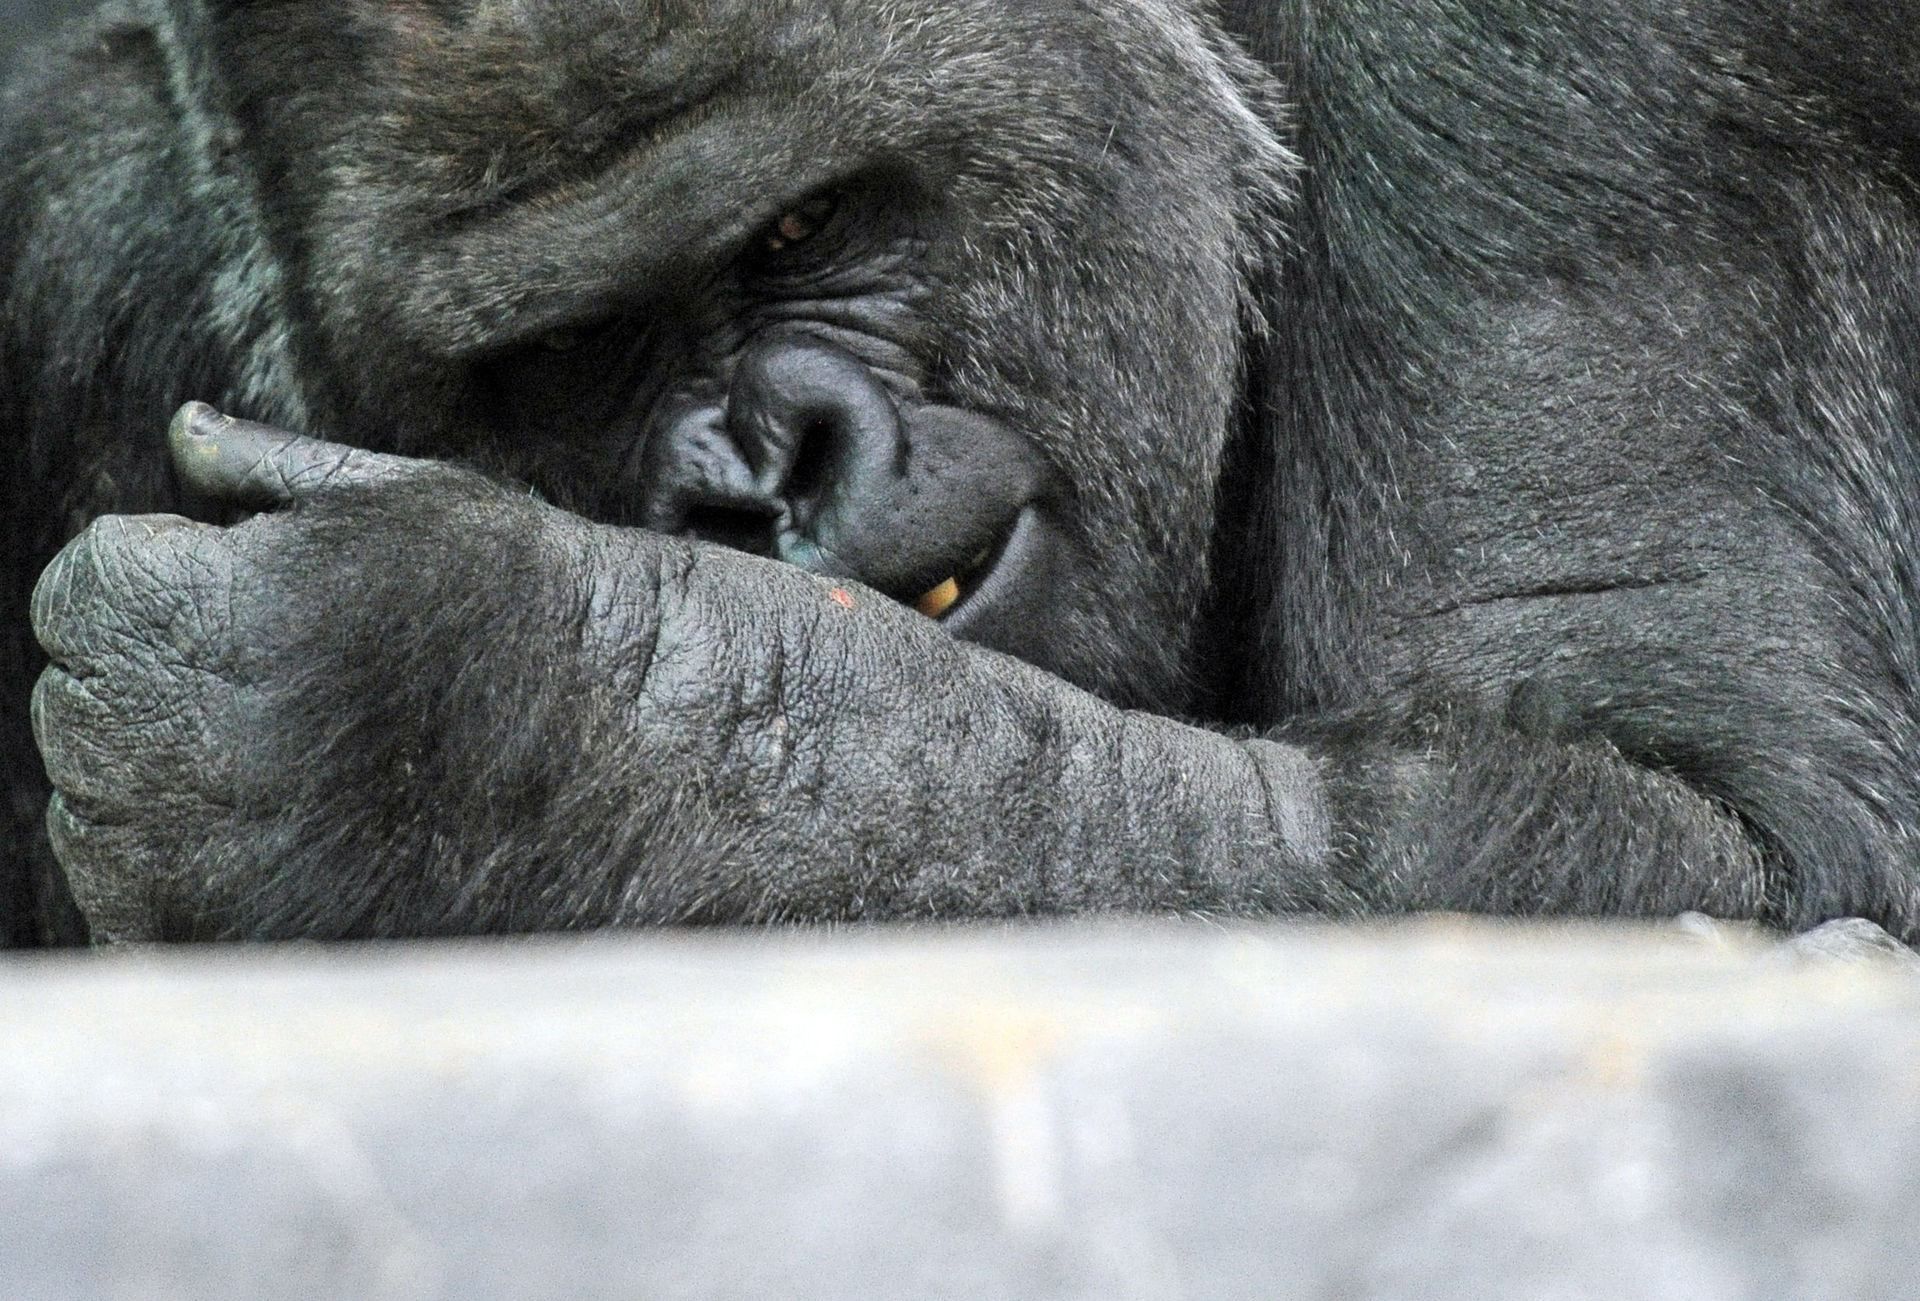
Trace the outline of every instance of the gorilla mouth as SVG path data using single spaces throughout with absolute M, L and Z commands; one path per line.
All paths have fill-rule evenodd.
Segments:
M 1010 526 L 1003 530 L 997 542 L 981 550 L 973 561 L 959 573 L 934 586 L 910 604 L 922 614 L 939 621 L 958 632 L 1021 590 L 1038 548 L 1040 530 L 1033 507 L 1021 507 Z
M 1013 423 L 984 412 L 939 402 L 901 402 L 866 362 L 834 343 L 797 330 L 780 330 L 755 341 L 736 362 L 725 396 L 675 392 L 657 407 L 640 445 L 641 522 L 657 532 L 684 534 L 778 559 L 825 576 L 858 580 L 956 631 L 1016 624 L 1023 613 L 1046 613 L 1044 599 L 1022 591 L 1042 571 L 1049 530 L 1035 509 L 1049 479 L 1037 448 Z
M 1022 510 L 1016 518 L 1012 526 L 1002 531 L 997 541 L 981 549 L 962 570 L 927 591 L 910 604 L 924 616 L 942 621 L 954 614 L 990 586 L 998 586 L 993 581 L 1000 573 L 1014 537 L 1020 531 L 1029 512 Z

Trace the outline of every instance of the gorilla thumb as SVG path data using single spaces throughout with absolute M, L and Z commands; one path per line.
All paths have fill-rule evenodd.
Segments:
M 204 403 L 190 401 L 175 414 L 168 431 L 168 448 L 182 488 L 188 495 L 229 508 L 254 511 L 272 510 L 323 491 L 393 481 L 418 472 L 421 463 L 404 458 L 382 455 L 227 416 Z

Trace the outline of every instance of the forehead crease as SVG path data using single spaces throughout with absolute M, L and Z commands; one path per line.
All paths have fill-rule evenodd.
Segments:
M 643 156 L 714 111 L 748 98 L 786 102 L 787 131 L 841 129 L 870 109 L 874 98 L 911 102 L 898 85 L 901 49 L 866 27 L 847 28 L 835 17 L 841 6 L 756 0 L 751 6 L 710 0 L 571 0 L 566 4 L 487 0 L 464 21 L 416 22 L 417 8 L 401 4 L 388 11 L 385 55 L 396 92 L 372 124 L 386 158 L 428 170 L 434 183 L 419 190 L 447 196 L 444 212 L 472 211 L 502 200 L 521 201 Z
M 388 47 L 400 91 L 385 117 L 395 156 L 413 155 L 458 177 L 463 166 L 496 197 L 546 173 L 580 176 L 587 157 L 609 164 L 717 97 L 743 92 L 786 98 L 812 128 L 858 129 L 863 115 L 883 107 L 898 138 L 928 116 L 971 103 L 974 115 L 1013 110 L 1032 123 L 1067 113 L 1072 99 L 1045 48 L 1057 43 L 1062 25 L 1047 0 L 1030 0 L 1012 9 L 964 0 L 709 0 L 475 0 L 465 19 L 418 22 L 420 0 L 403 0 L 386 10 L 393 38 Z
M 600 297 L 610 305 L 682 293 L 736 252 L 753 230 L 777 215 L 777 207 L 834 178 L 846 161 L 792 133 L 776 134 L 777 111 L 749 104 L 689 117 L 687 127 L 658 141 L 639 158 L 623 159 L 588 183 L 569 185 L 446 232 L 425 246 L 402 279 L 408 318 L 451 349 L 482 348 L 504 336 L 563 321 Z
M 845 81 L 947 63 L 972 75 L 986 62 L 1015 61 L 1033 52 L 1035 39 L 1060 26 L 1046 0 L 1028 0 L 1011 10 L 973 0 L 564 0 L 467 0 L 457 18 L 445 15 L 450 0 L 391 0 L 370 6 L 372 21 L 389 34 L 388 48 L 397 64 L 490 80 L 508 78 L 558 99 L 572 91 L 613 92 L 633 104 L 680 99 L 688 85 L 748 72 L 765 81 L 803 82 L 825 74 Z
M 505 0 L 464 21 L 422 21 L 415 6 L 382 7 L 375 21 L 386 37 L 376 48 L 402 84 L 446 98 L 450 86 L 459 88 L 456 99 L 477 106 L 511 98 L 549 118 L 613 103 L 643 111 L 651 103 L 667 109 L 765 58 L 745 31 L 735 39 L 718 40 L 706 28 L 667 24 L 646 15 L 646 4 L 609 5 L 591 0 L 533 4 Z
M 683 0 L 570 0 L 568 5 L 489 0 L 449 40 L 507 40 L 513 51 L 497 56 L 524 76 L 474 75 L 471 95 L 431 97 L 422 110 L 447 112 L 448 100 L 469 100 L 453 130 L 419 130 L 396 115 L 387 117 L 392 160 L 433 178 L 431 204 L 393 202 L 419 223 L 410 276 L 394 275 L 414 321 L 453 349 L 476 346 L 582 308 L 597 294 L 610 298 L 670 293 L 713 267 L 783 204 L 901 151 L 954 161 L 1015 126 L 1028 153 L 1045 154 L 1032 128 L 1073 114 L 1075 98 L 1057 77 L 1037 86 L 1018 73 L 1040 42 L 1008 60 L 954 57 L 952 30 L 909 23 L 892 31 L 834 32 L 850 9 L 895 13 L 928 8 L 923 0 L 816 0 L 810 5 Z M 476 102 L 491 93 L 523 93 L 530 84 L 554 124 L 530 128 L 525 118 Z M 942 0 L 951 12 L 978 15 L 968 0 Z M 870 58 L 848 58 L 848 43 Z

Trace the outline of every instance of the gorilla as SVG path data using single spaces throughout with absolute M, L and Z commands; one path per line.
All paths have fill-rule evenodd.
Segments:
M 1920 30 L 1903 8 L 1816 0 L 1500 0 L 142 0 L 116 4 L 13 80 L 0 147 L 0 412 L 9 574 L 3 733 L 15 781 L 8 903 L 13 937 L 156 939 L 431 935 L 647 924 L 998 917 L 1109 910 L 1354 916 L 1423 909 L 1576 916 L 1702 913 L 1794 929 L 1853 914 L 1913 937 L 1920 916 Z

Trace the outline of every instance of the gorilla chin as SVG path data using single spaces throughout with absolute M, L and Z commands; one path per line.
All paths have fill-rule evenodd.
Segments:
M 1096 911 L 1669 915 L 1689 910 L 1795 928 L 1860 914 L 1905 937 L 1920 931 L 1920 204 L 1920 31 L 1901 7 L 1794 0 L 1468 4 L 1421 0 L 431 0 L 125 0 L 22 76 L 0 126 L 0 404 L 10 600 L 34 614 L 7 642 L 0 738 L 21 781 L 1 900 L 17 940 L 457 934 L 639 924 L 1011 916 Z

